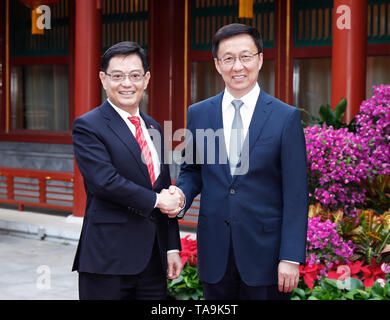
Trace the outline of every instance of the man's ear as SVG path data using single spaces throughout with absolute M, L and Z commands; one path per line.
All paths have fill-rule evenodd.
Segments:
M 215 66 L 217 70 L 220 75 L 222 74 L 220 70 L 220 67 L 219 62 L 217 58 L 214 58 L 214 60 Z
M 260 53 L 259 56 L 259 69 L 258 70 L 260 71 L 262 67 L 263 63 L 263 53 Z
M 144 90 L 146 90 L 148 86 L 148 85 L 151 75 L 149 70 L 148 73 L 147 71 L 144 77 Z
M 99 77 L 101 81 L 103 88 L 106 90 L 105 84 L 107 76 L 106 75 L 103 71 L 100 71 L 99 73 Z

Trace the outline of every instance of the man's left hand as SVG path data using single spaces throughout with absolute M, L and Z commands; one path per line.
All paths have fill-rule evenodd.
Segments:
M 284 261 L 280 261 L 279 263 L 278 270 L 278 287 L 280 292 L 288 293 L 297 288 L 299 279 L 299 264 L 296 264 Z
M 170 253 L 169 252 L 167 256 L 168 268 L 167 277 L 172 280 L 178 278 L 183 268 L 183 264 L 179 254 L 180 253 L 174 252 Z

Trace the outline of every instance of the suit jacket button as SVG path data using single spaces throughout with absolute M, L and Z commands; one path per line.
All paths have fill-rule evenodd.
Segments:
M 230 194 L 234 195 L 236 192 L 236 190 L 234 189 L 230 189 Z
M 225 220 L 225 223 L 228 227 L 230 224 L 229 220 Z

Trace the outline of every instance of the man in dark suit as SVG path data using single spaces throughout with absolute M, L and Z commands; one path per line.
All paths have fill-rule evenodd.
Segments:
M 80 299 L 166 299 L 166 271 L 170 279 L 178 278 L 182 268 L 181 260 L 178 253 L 181 248 L 177 219 L 161 213 L 159 209 L 174 210 L 183 205 L 177 193 L 170 194 L 167 189 L 171 183 L 169 168 L 164 164 L 161 126 L 154 120 L 139 110 L 139 104 L 148 85 L 150 74 L 146 54 L 140 46 L 133 42 L 120 42 L 107 50 L 102 58 L 100 78 L 108 98 L 103 104 L 75 120 L 73 126 L 74 151 L 78 166 L 83 176 L 87 197 L 86 210 L 82 230 L 73 268 L 79 272 L 79 291 Z
M 232 24 L 223 27 L 216 33 L 213 42 L 213 54 L 217 71 L 221 74 L 226 86 L 222 93 L 193 105 L 188 110 L 188 117 L 185 156 L 176 185 L 169 190 L 181 190 L 186 200 L 185 212 L 191 204 L 195 196 L 201 193 L 201 199 L 197 232 L 198 250 L 198 275 L 203 282 L 206 299 L 289 299 L 292 291 L 297 285 L 299 277 L 299 263 L 305 263 L 305 252 L 308 206 L 308 194 L 305 141 L 299 111 L 264 92 L 257 83 L 258 75 L 263 63 L 262 42 L 260 33 L 254 28 L 240 24 Z M 210 129 L 215 133 L 214 140 L 210 136 Z M 175 216 L 175 212 L 167 211 L 168 216 Z

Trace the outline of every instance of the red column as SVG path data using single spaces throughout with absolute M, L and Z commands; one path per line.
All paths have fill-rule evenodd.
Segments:
M 185 83 L 184 66 L 185 60 L 184 56 L 185 34 L 185 1 L 181 0 L 151 0 L 150 27 L 150 65 L 151 77 L 149 86 L 149 113 L 154 118 L 163 126 L 165 120 L 171 120 L 173 127 L 172 132 L 180 128 L 184 128 L 184 113 L 186 101 L 184 93 Z
M 358 113 L 361 102 L 365 99 L 366 61 L 367 33 L 367 0 L 334 0 L 332 29 L 333 34 L 332 61 L 332 91 L 331 104 L 334 109 L 344 96 L 347 100 L 347 109 L 344 118 L 348 123 Z
M 75 80 L 75 117 L 78 117 L 101 104 L 101 85 L 98 75 L 100 66 L 101 48 L 101 0 L 84 0 L 75 2 L 75 60 L 74 70 Z M 74 202 L 73 215 L 80 216 L 84 215 L 86 197 L 84 190 L 83 179 L 79 171 L 75 160 L 74 197 Z
M 293 104 L 293 58 L 292 54 L 293 40 L 293 21 L 294 17 L 293 10 L 293 0 L 278 0 L 276 3 L 275 50 L 275 96 L 279 99 L 289 104 Z

